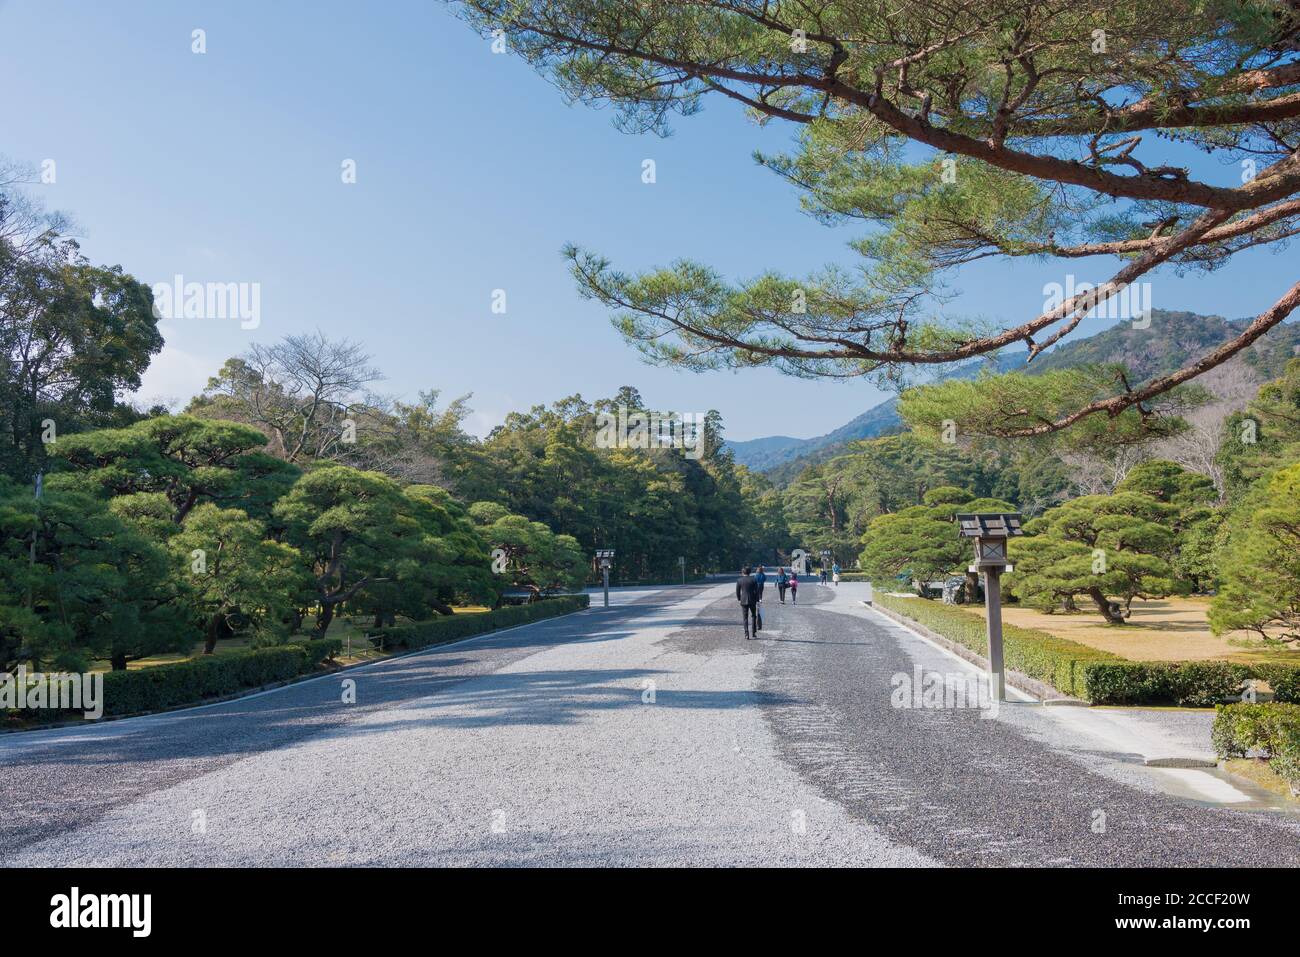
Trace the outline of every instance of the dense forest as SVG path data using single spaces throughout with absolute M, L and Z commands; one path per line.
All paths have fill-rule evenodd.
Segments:
M 83 668 L 98 660 L 123 670 L 134 660 L 241 636 L 272 644 L 304 632 L 322 636 L 339 613 L 372 616 L 375 625 L 452 614 L 460 604 L 496 605 L 507 595 L 537 598 L 578 588 L 591 580 L 594 549 L 615 549 L 615 582 L 668 581 L 738 564 L 762 550 L 788 546 L 777 493 L 723 452 L 723 421 L 716 411 L 701 417 L 692 446 L 660 442 L 643 430 L 603 448 L 596 428 L 603 413 L 647 408 L 634 388 L 589 403 L 578 394 L 510 416 L 483 441 L 464 432 L 469 396 L 441 404 L 435 389 L 408 403 L 378 392 L 383 373 L 359 344 L 314 334 L 290 336 L 231 357 L 182 409 L 140 408 L 128 401 L 163 344 L 150 288 L 119 268 L 93 265 L 63 233 L 63 224 L 9 187 L 0 194 L 0 344 L 5 360 L 0 399 L 0 667 Z

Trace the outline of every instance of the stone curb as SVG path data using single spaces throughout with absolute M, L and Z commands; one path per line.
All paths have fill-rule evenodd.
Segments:
M 989 665 L 987 659 L 963 645 L 941 635 L 918 622 L 891 610 L 871 603 L 873 610 L 916 632 L 929 641 L 986 671 Z M 1089 702 L 1066 695 L 1049 684 L 1012 669 L 1007 669 L 1004 676 L 1006 684 L 1032 695 L 1045 705 L 1090 707 Z

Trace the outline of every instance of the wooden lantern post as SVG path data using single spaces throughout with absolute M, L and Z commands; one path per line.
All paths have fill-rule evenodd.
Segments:
M 955 516 L 962 537 L 973 538 L 975 547 L 975 562 L 968 570 L 983 573 L 985 585 L 990 691 L 994 701 L 1005 701 L 1004 660 L 1000 584 L 1000 574 L 1013 568 L 1008 562 L 1007 542 L 1010 537 L 1023 535 L 1020 515 L 1016 513 L 960 513 Z
M 609 574 L 615 552 L 613 549 L 602 549 L 595 552 L 602 573 L 603 581 L 603 589 L 604 607 L 609 607 Z

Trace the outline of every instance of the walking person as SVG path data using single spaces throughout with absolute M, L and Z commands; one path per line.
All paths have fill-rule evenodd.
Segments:
M 789 579 L 789 585 L 792 604 L 797 603 L 797 595 L 798 577 L 796 573 L 792 572 Z
M 756 618 L 758 597 L 758 586 L 749 566 L 745 566 L 736 584 L 736 597 L 742 608 L 742 618 L 746 639 L 751 639 L 751 624 L 754 631 L 758 630 Z
M 778 573 L 777 584 L 779 595 L 780 604 L 785 604 L 786 593 L 789 587 L 789 577 L 784 567 L 778 567 Z
M 837 561 L 832 564 L 832 575 L 834 583 L 837 587 L 840 581 L 841 568 Z
M 757 586 L 757 593 L 758 599 L 755 612 L 756 632 L 762 630 L 762 621 L 761 604 L 764 595 L 766 579 L 767 577 L 764 570 L 764 566 L 760 564 L 756 568 L 755 579 Z

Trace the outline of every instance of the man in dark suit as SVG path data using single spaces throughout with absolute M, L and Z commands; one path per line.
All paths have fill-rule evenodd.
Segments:
M 752 638 L 752 632 L 756 632 L 758 627 L 757 614 L 757 605 L 759 598 L 759 587 L 757 581 L 751 574 L 750 566 L 745 566 L 736 584 L 736 597 L 742 608 L 742 616 L 746 639 Z

